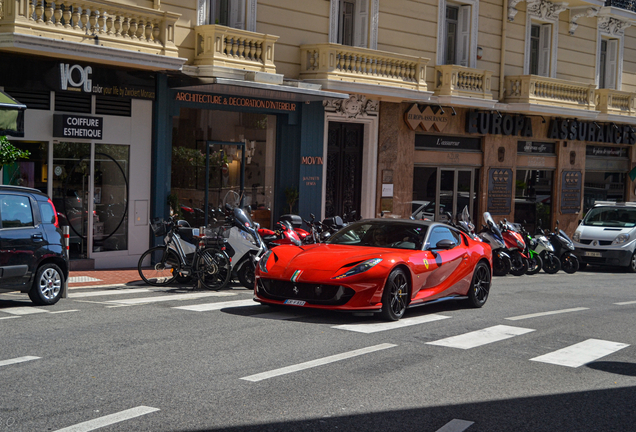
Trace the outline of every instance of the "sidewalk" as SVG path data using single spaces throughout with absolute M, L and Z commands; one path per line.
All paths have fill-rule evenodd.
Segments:
M 102 286 L 111 286 L 144 285 L 146 284 L 142 281 L 136 268 L 128 268 L 126 269 L 113 269 L 101 270 L 79 271 L 71 271 L 69 277 L 69 289 L 80 288 L 90 288 Z

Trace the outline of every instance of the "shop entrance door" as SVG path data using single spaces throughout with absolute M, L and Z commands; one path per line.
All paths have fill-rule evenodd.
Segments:
M 356 211 L 360 216 L 361 200 L 362 160 L 364 124 L 329 122 L 325 210 L 325 217 L 340 216 Z
M 128 250 L 127 235 L 128 227 L 127 218 L 129 159 L 129 146 L 100 144 L 63 142 L 54 144 L 53 151 L 53 201 L 60 216 L 60 225 L 70 225 L 70 244 L 69 253 L 71 259 L 91 258 L 92 252 Z
M 440 168 L 438 172 L 439 178 L 438 184 L 439 184 L 436 213 L 437 217 L 436 220 L 444 221 L 448 221 L 447 212 L 455 217 L 463 211 L 466 206 L 475 221 L 473 210 L 476 195 L 474 189 L 475 180 L 474 177 L 475 169 L 444 168 Z

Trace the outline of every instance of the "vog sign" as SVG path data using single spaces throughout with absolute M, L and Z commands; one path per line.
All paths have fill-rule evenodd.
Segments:
M 78 89 L 82 89 L 86 92 L 91 92 L 92 88 L 92 80 L 91 78 L 92 70 L 91 66 L 83 67 L 79 65 L 60 64 L 61 88 L 63 90 L 68 90 L 69 85 Z

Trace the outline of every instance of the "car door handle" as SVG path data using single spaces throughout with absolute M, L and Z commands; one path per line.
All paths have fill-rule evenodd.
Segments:
M 33 240 L 37 242 L 42 241 L 43 241 L 43 237 L 42 234 L 34 234 L 31 236 Z

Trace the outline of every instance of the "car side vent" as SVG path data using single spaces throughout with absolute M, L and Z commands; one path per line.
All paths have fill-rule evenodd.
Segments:
M 8 88 L 5 88 L 5 92 L 7 93 L 21 103 L 27 106 L 27 109 L 46 110 L 50 110 L 50 91 L 42 91 L 16 90 Z
M 95 114 L 120 116 L 131 117 L 131 99 L 123 99 L 119 97 L 97 96 L 96 99 L 96 103 Z
M 77 94 L 68 92 L 55 92 L 55 111 L 61 111 L 91 114 L 91 95 L 82 94 L 82 93 Z

